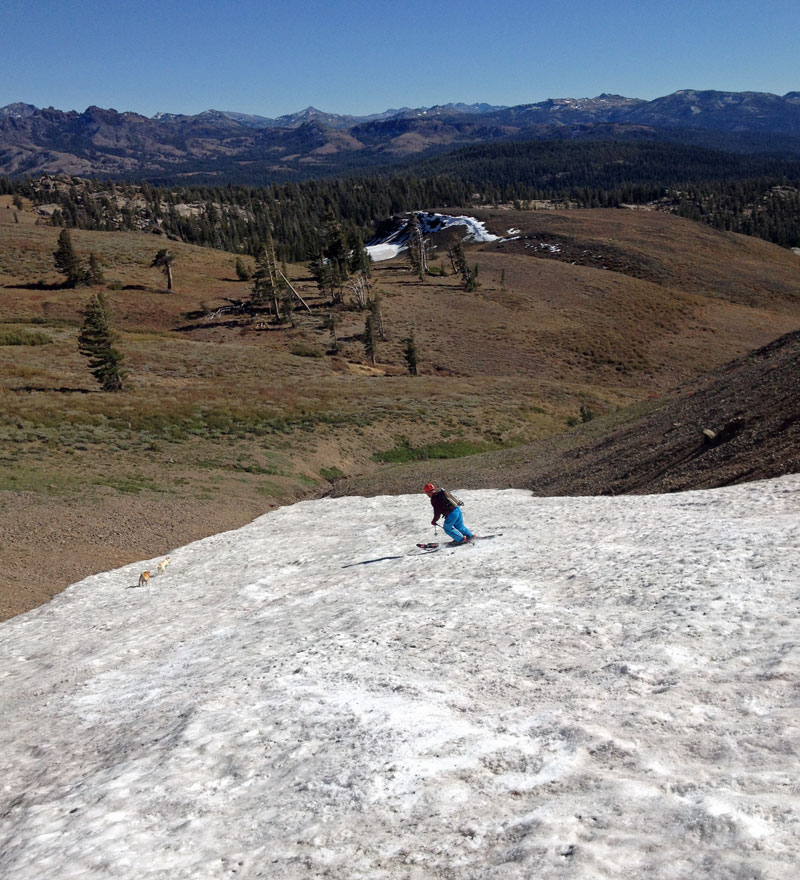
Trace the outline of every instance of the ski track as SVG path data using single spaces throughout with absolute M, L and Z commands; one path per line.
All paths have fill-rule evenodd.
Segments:
M 784 880 L 794 875 L 800 836 L 798 764 L 798 600 L 800 596 L 800 475 L 713 491 L 611 498 L 536 498 L 523 491 L 463 491 L 466 523 L 477 533 L 503 532 L 495 540 L 411 558 L 414 542 L 428 539 L 429 503 L 424 496 L 324 499 L 275 510 L 246 527 L 171 551 L 172 565 L 147 588 L 133 588 L 147 561 L 85 579 L 40 608 L 0 625 L 0 876 L 21 880 L 49 878 L 415 878 L 569 878 L 573 880 Z

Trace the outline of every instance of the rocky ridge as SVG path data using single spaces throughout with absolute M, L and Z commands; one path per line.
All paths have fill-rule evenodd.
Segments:
M 628 128 L 653 135 L 659 131 L 692 130 L 779 135 L 800 138 L 800 92 L 780 96 L 764 93 L 683 90 L 651 101 L 605 94 L 592 98 L 565 98 L 509 107 L 480 104 L 449 104 L 428 108 L 392 110 L 363 117 L 326 113 L 313 107 L 275 119 L 227 111 L 210 110 L 193 116 L 162 112 L 153 117 L 90 106 L 83 112 L 42 109 L 19 102 L 0 108 L 0 174 L 13 175 L 48 173 L 82 174 L 92 176 L 220 173 L 242 163 L 258 163 L 263 172 L 284 173 L 311 169 L 340 169 L 353 163 L 362 166 L 452 146 L 496 141 L 583 136 L 595 129 L 615 137 Z

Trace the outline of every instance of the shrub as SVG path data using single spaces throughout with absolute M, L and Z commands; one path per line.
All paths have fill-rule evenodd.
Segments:
M 421 460 L 458 458 L 501 448 L 499 444 L 491 443 L 473 443 L 465 441 L 456 441 L 426 445 L 418 448 L 412 447 L 405 441 L 392 449 L 373 454 L 372 461 L 402 463 Z
M 45 334 L 40 332 L 32 332 L 21 330 L 8 331 L 0 332 L 0 345 L 8 346 L 15 345 L 20 345 L 35 346 L 48 344 L 52 342 L 52 338 Z
M 321 468 L 320 473 L 322 477 L 330 482 L 334 482 L 344 477 L 345 475 L 338 467 L 334 466 L 329 468 Z
M 291 353 L 300 357 L 306 357 L 319 358 L 323 357 L 323 352 L 314 346 L 304 343 L 295 343 L 291 349 Z

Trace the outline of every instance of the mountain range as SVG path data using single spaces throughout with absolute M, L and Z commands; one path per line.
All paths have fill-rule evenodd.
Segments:
M 199 174 L 220 180 L 231 178 L 271 179 L 302 178 L 396 163 L 469 144 L 504 141 L 586 137 L 609 138 L 628 137 L 679 140 L 744 149 L 785 150 L 787 143 L 800 153 L 800 92 L 794 91 L 781 96 L 767 93 L 682 90 L 650 101 L 609 94 L 580 99 L 565 98 L 508 107 L 485 104 L 448 104 L 425 108 L 391 110 L 363 117 L 326 113 L 312 107 L 274 119 L 229 111 L 209 110 L 196 115 L 161 113 L 151 117 L 92 106 L 81 113 L 16 103 L 0 108 L 0 175 L 64 173 L 103 177 L 145 177 L 153 180 Z

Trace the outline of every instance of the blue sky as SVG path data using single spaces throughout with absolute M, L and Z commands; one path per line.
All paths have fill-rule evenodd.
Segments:
M 650 99 L 685 88 L 784 93 L 800 89 L 800 1 L 754 2 L 739 0 L 639 0 L 555 2 L 492 0 L 402 0 L 395 2 L 352 0 L 276 0 L 227 2 L 158 0 L 0 0 L 0 106 L 18 101 L 82 112 L 90 104 L 152 115 L 160 111 L 193 114 L 212 107 L 274 117 L 312 105 L 327 112 L 366 114 L 403 106 L 417 107 L 455 101 L 513 105 L 558 97 L 590 97 L 605 92 Z

